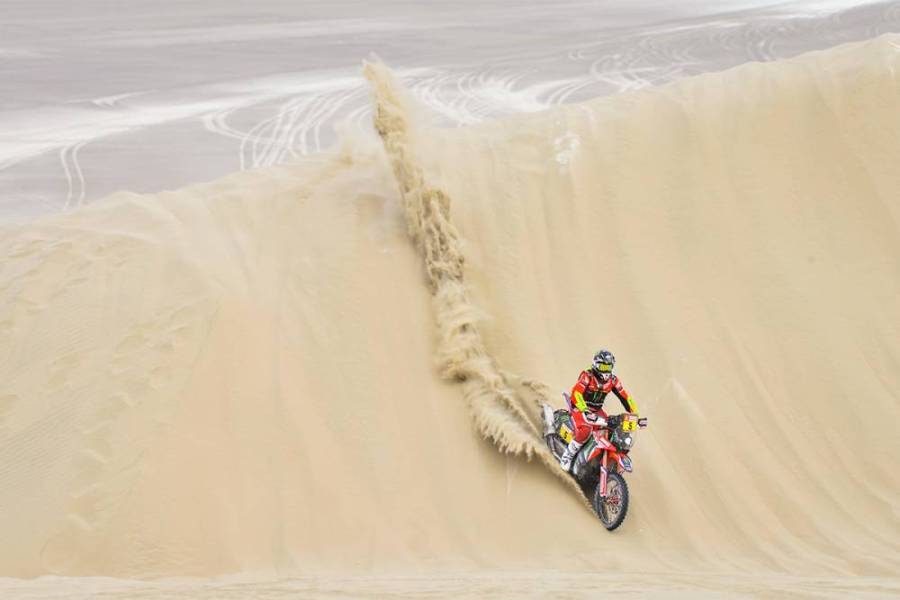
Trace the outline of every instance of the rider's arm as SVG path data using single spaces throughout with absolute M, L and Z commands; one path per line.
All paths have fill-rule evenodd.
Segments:
M 636 404 L 628 392 L 624 389 L 620 380 L 617 377 L 612 390 L 620 401 L 625 410 L 636 415 L 638 414 L 638 410 Z
M 572 390 L 572 399 L 574 408 L 582 412 L 587 411 L 587 405 L 584 399 L 583 395 L 590 380 L 588 375 L 583 372 Z

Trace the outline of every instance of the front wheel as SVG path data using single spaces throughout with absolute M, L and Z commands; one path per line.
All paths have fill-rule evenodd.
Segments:
M 628 487 L 624 479 L 619 473 L 610 471 L 607 477 L 607 494 L 605 498 L 600 496 L 600 486 L 599 481 L 595 489 L 593 502 L 595 511 L 607 530 L 611 531 L 619 527 L 624 520 L 628 509 L 629 497 Z

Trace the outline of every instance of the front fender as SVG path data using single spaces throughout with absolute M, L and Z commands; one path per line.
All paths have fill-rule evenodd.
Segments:
M 629 473 L 633 471 L 632 461 L 628 455 L 613 451 L 609 452 L 611 460 L 612 458 L 621 470 Z

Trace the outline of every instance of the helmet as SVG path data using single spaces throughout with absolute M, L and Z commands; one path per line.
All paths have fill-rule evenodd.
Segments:
M 604 382 L 608 381 L 612 374 L 615 363 L 615 356 L 608 350 L 602 349 L 594 355 L 591 366 L 594 375 L 599 379 Z

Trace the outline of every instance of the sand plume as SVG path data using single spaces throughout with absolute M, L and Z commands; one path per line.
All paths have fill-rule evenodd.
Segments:
M 422 254 L 428 284 L 431 291 L 438 332 L 438 364 L 443 377 L 460 381 L 478 431 L 504 453 L 521 454 L 530 459 L 535 455 L 584 500 L 576 483 L 562 472 L 542 441 L 540 430 L 530 419 L 525 407 L 487 351 L 477 326 L 476 311 L 467 292 L 465 282 L 465 263 L 458 232 L 450 219 L 451 200 L 445 192 L 428 184 L 420 167 L 416 164 L 412 150 L 407 101 L 398 82 L 383 63 L 369 62 L 364 65 L 364 73 L 371 86 L 375 106 L 374 126 L 382 140 L 400 191 L 409 234 Z

